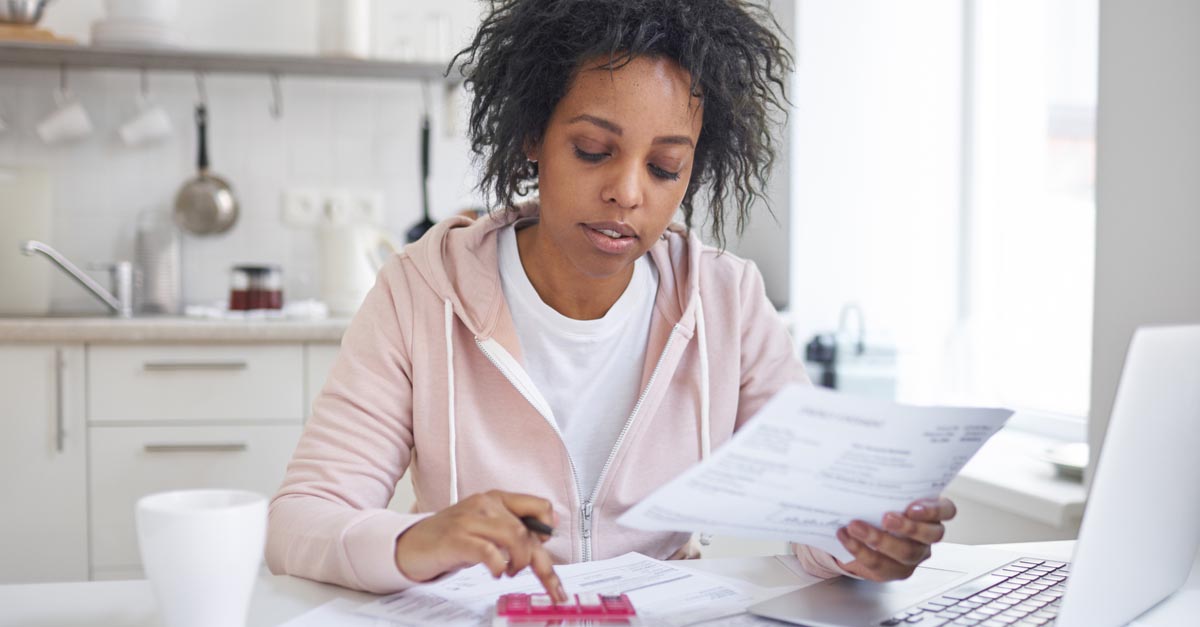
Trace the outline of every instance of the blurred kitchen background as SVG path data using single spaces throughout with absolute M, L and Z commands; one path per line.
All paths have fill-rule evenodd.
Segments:
M 184 236 L 182 258 L 184 299 L 191 304 L 219 301 L 228 295 L 230 266 L 237 262 L 279 264 L 289 299 L 317 298 L 320 289 L 316 230 L 287 225 L 282 206 L 289 191 L 312 192 L 317 205 L 342 193 L 346 205 L 364 198 L 377 204 L 384 227 L 401 235 L 421 214 L 419 136 L 423 102 L 421 81 L 346 78 L 334 72 L 326 76 L 279 76 L 280 116 L 272 116 L 273 88 L 270 74 L 230 74 L 218 70 L 205 72 L 212 170 L 231 182 L 242 207 L 236 225 L 226 233 L 210 237 Z M 196 170 L 196 136 L 192 109 L 198 98 L 197 78 L 190 72 L 147 71 L 148 98 L 168 113 L 173 133 L 156 141 L 129 147 L 117 130 L 137 113 L 143 74 L 136 69 L 93 70 L 66 66 L 67 88 L 88 111 L 94 131 L 83 139 L 48 144 L 35 133 L 37 124 L 54 109 L 60 68 L 0 67 L 0 113 L 8 129 L 0 133 L 0 164 L 42 168 L 49 174 L 53 192 L 50 244 L 76 263 L 131 259 L 138 214 L 145 211 L 171 212 L 176 192 Z M 171 41 L 187 49 L 241 53 L 252 60 L 258 55 L 321 56 L 321 3 L 311 0 L 219 0 L 212 2 L 175 2 Z M 444 64 L 477 23 L 478 6 L 471 0 L 336 3 L 334 14 L 367 7 L 366 29 L 346 28 L 361 41 L 333 47 L 329 55 L 347 57 L 361 50 L 373 57 Z M 431 152 L 430 203 L 438 217 L 481 204 L 472 190 L 472 167 L 458 119 L 459 99 L 446 97 L 442 81 L 430 81 Z M 108 20 L 104 0 L 57 0 L 48 4 L 41 27 L 87 45 L 95 22 Z M 57 312 L 102 312 L 99 302 L 55 270 L 44 275 L 51 282 L 50 308 Z M 39 274 L 50 268 L 42 259 L 29 261 Z
M 135 498 L 158 489 L 219 485 L 273 492 L 352 310 L 372 279 L 368 255 L 400 246 L 427 202 L 432 220 L 489 206 L 479 193 L 464 131 L 465 93 L 439 72 L 474 31 L 482 5 L 474 0 L 51 0 L 36 26 L 0 25 L 0 415 L 0 488 L 8 509 L 0 522 L 0 582 L 140 576 L 131 524 Z M 1099 450 L 1127 342 L 1135 325 L 1200 320 L 1200 194 L 1194 173 L 1200 166 L 1200 12 L 1190 0 L 913 0 L 770 0 L 797 58 L 789 115 L 767 200 L 732 251 L 756 261 L 815 381 L 852 393 L 907 402 L 1009 406 L 1019 413 L 950 486 L 962 512 L 948 539 L 972 543 L 1072 538 L 1086 503 L 1087 449 Z M 153 258 L 179 267 L 176 315 L 145 316 L 143 280 L 133 319 L 122 319 L 47 259 L 19 253 L 26 239 L 42 240 L 78 266 Z M 229 231 L 203 236 L 169 228 L 177 191 L 196 174 L 195 104 L 206 103 L 211 169 L 231 184 L 241 209 Z M 232 290 L 261 279 L 282 292 L 283 311 L 227 312 Z M 779 547 L 718 539 L 706 556 L 771 552 Z M 427 196 L 422 196 L 422 118 L 429 117 Z M 75 103 L 87 112 L 84 124 L 66 115 Z M 403 484 L 393 505 L 404 508 L 412 499 Z M 125 128 L 140 112 L 153 119 Z M 90 272 L 106 288 L 107 271 Z

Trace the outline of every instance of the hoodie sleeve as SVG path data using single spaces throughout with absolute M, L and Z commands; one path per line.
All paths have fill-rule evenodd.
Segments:
M 411 299 L 406 297 L 407 284 L 397 256 L 387 263 L 346 332 L 335 364 L 313 408 L 279 490 L 269 506 L 266 561 L 273 574 L 288 574 L 379 594 L 397 591 L 415 584 L 400 572 L 394 560 L 396 538 L 425 515 L 403 514 L 385 509 L 410 461 L 413 444 L 410 344 L 412 321 Z
M 811 384 L 782 319 L 767 298 L 761 273 L 753 262 L 747 261 L 740 287 L 740 297 L 743 307 L 741 338 L 741 380 L 735 431 L 747 421 L 784 386 L 791 383 Z M 794 543 L 790 545 L 806 572 L 817 577 L 827 578 L 848 574 L 829 553 L 810 546 Z
M 793 383 L 809 384 L 810 382 L 781 317 L 767 298 L 761 273 L 753 262 L 746 260 L 739 288 L 739 297 L 742 304 L 740 386 L 735 431 L 753 416 L 785 385 Z

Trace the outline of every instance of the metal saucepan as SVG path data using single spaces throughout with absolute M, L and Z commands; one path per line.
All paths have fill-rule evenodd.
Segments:
M 199 104 L 196 108 L 196 119 L 198 139 L 198 174 L 185 183 L 176 196 L 174 214 L 175 222 L 182 228 L 196 235 L 218 234 L 226 231 L 235 223 L 238 216 L 238 203 L 231 187 L 228 182 L 208 171 L 207 136 L 207 111 L 205 105 Z
M 0 0 L 0 23 L 31 26 L 38 23 L 49 0 Z

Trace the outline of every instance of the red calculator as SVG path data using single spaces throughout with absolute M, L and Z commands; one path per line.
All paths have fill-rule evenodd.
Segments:
M 639 625 L 636 612 L 629 598 L 623 594 L 609 594 L 587 593 L 572 595 L 567 603 L 557 604 L 546 594 L 513 593 L 502 595 L 497 602 L 493 627 L 519 626 L 523 627 L 585 625 L 602 625 L 609 627 Z

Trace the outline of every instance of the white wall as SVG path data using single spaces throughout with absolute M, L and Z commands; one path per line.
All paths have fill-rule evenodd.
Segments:
M 1125 353 L 1134 328 L 1145 323 L 1200 323 L 1200 4 L 1192 0 L 1155 0 L 1151 2 L 1100 0 L 1100 14 L 1095 298 L 1091 406 L 1088 439 L 1098 453 L 1107 425 Z
M 759 202 L 752 209 L 752 219 L 742 236 L 738 239 L 732 224 L 726 225 L 728 249 L 738 255 L 755 261 L 762 273 L 767 296 L 778 309 L 785 309 L 791 306 L 792 261 L 793 249 L 791 238 L 793 180 L 791 176 L 793 141 L 790 128 L 797 122 L 794 110 L 783 126 L 776 128 L 777 156 L 766 190 L 768 203 Z M 773 14 L 789 40 L 783 42 L 795 56 L 797 51 L 797 0 L 769 0 Z M 793 80 L 788 86 L 788 98 L 795 100 L 797 83 Z

